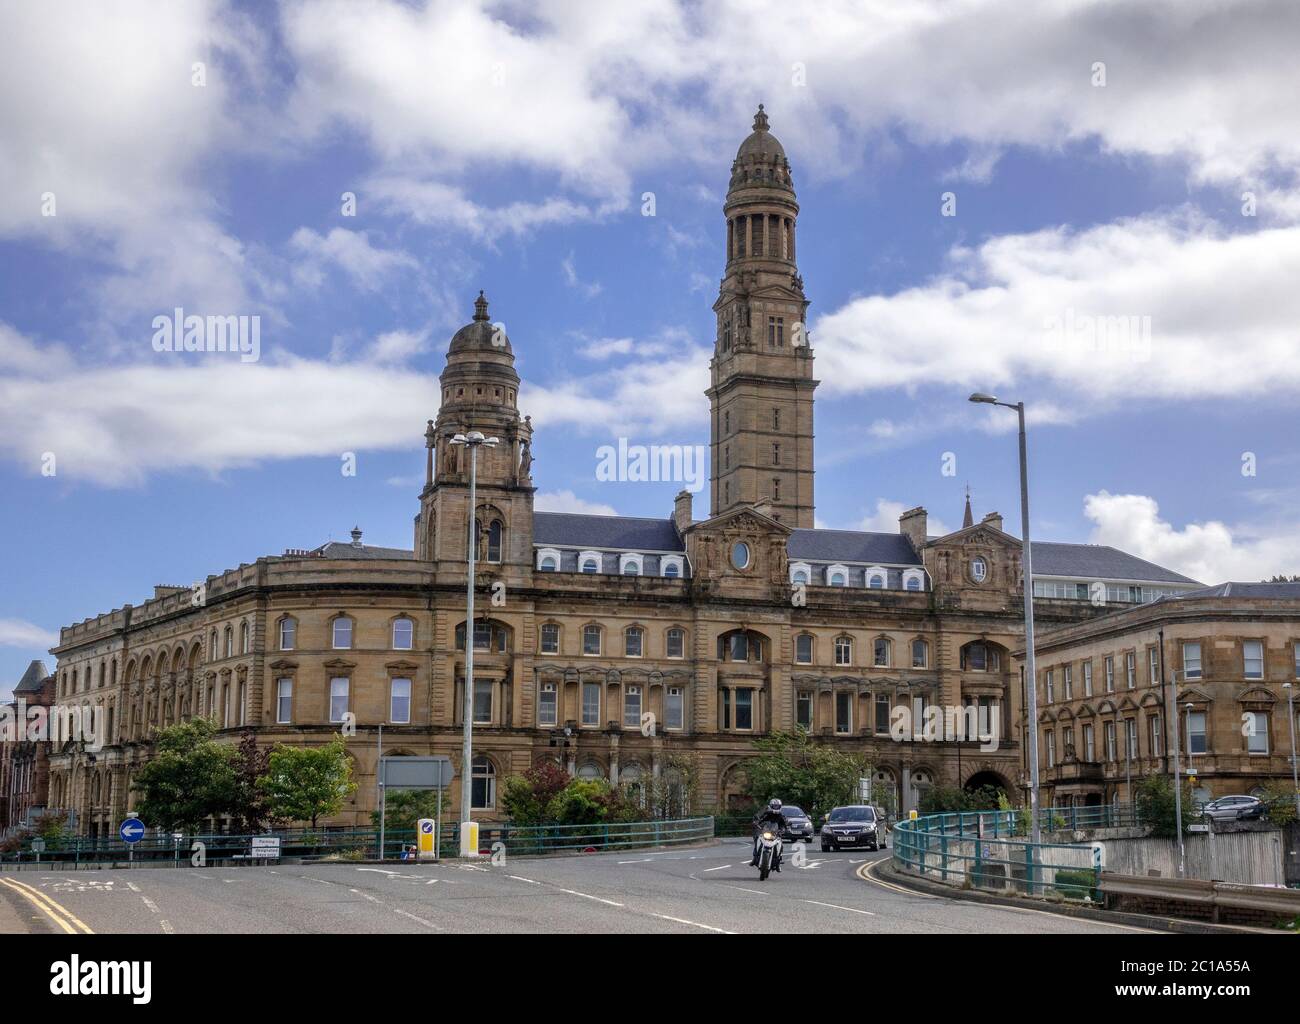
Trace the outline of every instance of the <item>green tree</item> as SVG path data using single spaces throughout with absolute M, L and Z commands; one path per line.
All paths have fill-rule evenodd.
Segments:
M 294 821 L 308 821 L 314 830 L 320 817 L 327 817 L 339 812 L 345 799 L 355 791 L 357 785 L 351 776 L 352 769 L 342 737 L 336 735 L 330 743 L 319 747 L 296 748 L 278 744 L 270 754 L 268 772 L 257 782 L 274 817 Z
M 540 761 L 522 773 L 506 777 L 501 788 L 501 802 L 511 822 L 518 826 L 535 826 L 545 822 L 548 808 L 553 799 L 574 780 L 556 763 L 548 759 Z
M 1173 783 L 1167 775 L 1150 775 L 1141 780 L 1135 787 L 1134 802 L 1139 822 L 1151 829 L 1150 835 L 1154 837 L 1173 838 L 1177 836 L 1176 811 Z M 1184 782 L 1181 798 L 1184 833 L 1189 824 L 1195 823 L 1196 819 L 1190 783 Z
M 206 718 L 195 719 L 160 729 L 154 736 L 155 755 L 137 774 L 132 788 L 140 795 L 134 807 L 145 824 L 171 831 L 197 831 L 208 818 L 226 814 L 234 807 L 236 800 L 235 750 L 214 740 L 215 724 Z
M 441 811 L 439 804 L 440 793 L 435 790 L 401 790 L 393 789 L 386 794 L 385 829 L 391 832 L 415 831 L 418 821 L 423 818 L 440 819 Z M 372 825 L 376 828 L 380 827 L 380 812 L 377 808 L 371 814 Z
M 807 731 L 800 728 L 793 732 L 776 732 L 752 742 L 759 755 L 746 761 L 747 793 L 759 805 L 775 797 L 788 804 L 799 806 L 816 820 L 835 806 L 855 802 L 858 798 L 859 780 L 869 775 L 871 770 L 864 756 L 844 752 L 832 746 L 813 743 Z
M 255 733 L 250 729 L 244 732 L 234 757 L 233 764 L 235 774 L 233 800 L 230 810 L 232 831 L 236 833 L 251 833 L 263 830 L 272 817 L 264 794 L 258 785 L 258 780 L 269 771 L 271 750 L 266 747 L 259 748 Z
M 1260 799 L 1266 804 L 1269 821 L 1282 827 L 1296 821 L 1296 793 L 1290 781 L 1282 782 L 1275 781 L 1265 784 Z

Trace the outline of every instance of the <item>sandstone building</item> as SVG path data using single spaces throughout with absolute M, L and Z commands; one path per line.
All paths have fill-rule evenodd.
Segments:
M 262 558 L 208 578 L 199 596 L 187 587 L 158 587 L 153 598 L 65 627 L 56 648 L 58 700 L 103 707 L 111 742 L 94 756 L 69 745 L 51 757 L 51 805 L 75 810 L 84 831 L 112 834 L 130 806 L 132 776 L 149 757 L 152 730 L 194 715 L 214 716 L 232 742 L 248 726 L 266 743 L 321 744 L 349 721 L 359 788 L 338 824 L 365 823 L 374 804 L 377 728 L 382 722 L 385 754 L 443 754 L 459 765 L 466 642 L 475 644 L 473 791 L 477 817 L 498 818 L 497 783 L 541 758 L 555 758 L 573 775 L 608 778 L 634 788 L 671 771 L 670 754 L 693 754 L 701 779 L 693 810 L 737 807 L 754 736 L 802 725 L 822 741 L 868 755 L 879 799 L 906 811 L 935 783 L 1020 785 L 1019 698 L 1011 655 L 1023 636 L 1020 544 L 991 513 L 944 537 L 931 537 L 922 507 L 903 514 L 897 534 L 814 529 L 813 351 L 803 327 L 808 302 L 796 262 L 798 213 L 790 163 L 761 109 L 733 164 L 725 207 L 725 256 L 711 374 L 711 508 L 698 518 L 688 492 L 660 519 L 535 512 L 532 423 L 519 409 L 513 342 L 493 321 L 481 292 L 472 319 L 450 340 L 437 414 L 425 431 L 426 469 L 411 549 L 380 548 L 354 540 Z M 1089 588 L 1100 585 L 1111 607 L 1193 589 L 1198 583 L 1109 547 L 1036 543 L 1034 584 L 1043 625 L 1076 623 L 1099 613 Z M 889 735 L 895 706 L 923 715 L 926 706 L 969 708 L 1004 737 L 998 748 Z M 479 618 L 465 628 L 466 542 L 472 514 L 479 548 Z M 467 455 L 449 437 L 471 429 L 500 440 L 480 453 L 475 507 L 470 509 Z

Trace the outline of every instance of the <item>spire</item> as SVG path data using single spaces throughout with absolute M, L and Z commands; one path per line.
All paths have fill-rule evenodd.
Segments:
M 966 488 L 965 507 L 962 528 L 965 529 L 973 526 L 973 518 L 970 500 L 970 489 L 968 484 Z
M 475 301 L 475 312 L 473 318 L 474 321 L 489 321 L 488 308 L 488 302 L 485 298 L 483 290 L 480 290 L 479 296 Z
M 769 122 L 764 110 L 764 105 L 760 103 L 756 114 L 754 118 L 753 129 L 755 131 L 765 132 L 769 130 Z

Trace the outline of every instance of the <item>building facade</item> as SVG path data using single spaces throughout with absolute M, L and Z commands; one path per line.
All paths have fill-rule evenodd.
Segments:
M 1268 783 L 1292 784 L 1291 760 L 1300 731 L 1294 694 L 1300 675 L 1300 583 L 1227 583 L 1164 599 L 1036 635 L 1039 714 L 1039 758 L 1044 806 L 1129 802 L 1131 790 L 1148 774 L 1172 775 L 1176 744 L 1183 771 L 1194 769 L 1193 794 L 1200 803 L 1225 795 L 1258 795 Z M 1018 672 L 1023 652 L 1016 652 Z
M 48 708 L 53 702 L 55 680 L 43 662 L 34 659 L 13 691 L 14 700 L 0 710 L 5 715 L 0 729 L 0 835 L 8 834 L 29 824 L 33 818 L 46 808 L 48 796 L 50 741 L 31 735 L 29 710 L 36 708 Z
M 441 754 L 460 764 L 466 643 L 474 643 L 474 814 L 487 821 L 498 817 L 498 780 L 551 757 L 576 777 L 602 777 L 635 789 L 656 778 L 671 785 L 674 754 L 692 757 L 699 781 L 695 811 L 739 807 L 755 737 L 802 725 L 820 741 L 867 755 L 881 801 L 906 811 L 934 784 L 1019 786 L 1019 699 L 1010 655 L 1022 637 L 1021 547 L 995 512 L 944 537 L 930 537 L 924 508 L 903 514 L 897 534 L 813 529 L 813 353 L 803 326 L 807 302 L 795 261 L 797 207 L 789 161 L 761 109 L 732 166 L 711 385 L 711 514 L 697 519 L 686 491 L 662 519 L 535 512 L 532 420 L 520 415 L 513 343 L 479 294 L 472 320 L 450 340 L 436 418 L 427 422 L 425 472 L 411 549 L 380 548 L 354 539 L 257 559 L 189 587 L 157 587 L 153 599 L 67 626 L 56 648 L 58 699 L 103 708 L 111 741 L 93 757 L 69 745 L 52 758 L 51 803 L 76 810 L 85 831 L 111 833 L 131 806 L 131 779 L 150 756 L 152 731 L 193 715 L 212 716 L 232 743 L 248 727 L 265 743 L 316 744 L 344 731 L 360 787 L 337 824 L 365 823 L 374 804 L 378 730 L 383 724 L 384 754 Z M 1079 622 L 1103 610 L 1083 593 L 1114 586 L 1116 601 L 1144 601 L 1152 589 L 1187 590 L 1199 584 L 1109 547 L 1043 543 L 1033 557 L 1042 580 L 1077 586 L 1037 601 L 1044 624 Z M 928 708 L 963 709 L 1000 738 L 989 750 L 921 730 Z M 466 548 L 472 519 L 479 560 L 476 620 L 466 629 Z M 451 439 L 474 429 L 497 441 L 478 453 L 476 498 L 471 509 L 468 453 Z M 890 728 L 902 708 L 916 728 Z

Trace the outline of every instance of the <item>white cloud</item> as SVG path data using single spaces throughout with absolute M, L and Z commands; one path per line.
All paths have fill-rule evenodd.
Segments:
M 314 289 L 323 284 L 325 265 L 334 265 L 344 272 L 360 289 L 371 292 L 379 291 L 396 271 L 418 269 L 419 264 L 411 255 L 398 250 L 386 250 L 373 246 L 365 232 L 334 227 L 325 236 L 307 227 L 301 227 L 291 237 L 289 245 L 300 259 L 293 269 L 294 279 L 300 284 Z
M 1030 380 L 1050 383 L 1069 393 L 1069 402 L 1054 397 L 1056 421 L 1086 415 L 1090 404 L 1125 399 L 1265 398 L 1292 395 L 1300 384 L 1300 289 L 1300 226 L 1230 236 L 1191 215 L 1130 219 L 1074 233 L 1061 228 L 995 238 L 976 248 L 953 248 L 948 271 L 926 284 L 892 294 L 858 298 L 814 323 L 812 336 L 825 391 L 843 393 L 937 384 L 989 391 Z
M 59 642 L 59 635 L 57 631 L 48 630 L 24 620 L 5 618 L 0 618 L 0 646 L 5 646 L 46 650 Z
M 587 501 L 577 496 L 569 489 L 552 492 L 539 492 L 535 495 L 534 506 L 537 511 L 577 513 L 600 515 L 618 515 L 613 507 L 606 504 Z
M 1232 581 L 1248 582 L 1267 579 L 1278 573 L 1289 575 L 1300 573 L 1300 521 L 1272 527 L 1266 531 L 1254 526 L 1231 527 L 1217 520 L 1187 524 L 1180 529 L 1160 517 L 1157 501 L 1149 496 L 1130 494 L 1111 494 L 1104 490 L 1086 497 L 1083 512 L 1094 524 L 1091 542 L 1110 545 L 1208 584 Z
M 883 498 L 876 500 L 875 510 L 861 519 L 852 529 L 872 532 L 899 533 L 899 517 L 914 506 Z M 927 533 L 932 536 L 943 536 L 953 531 L 937 517 L 927 516 Z
M 576 271 L 574 253 L 570 252 L 561 262 L 562 271 L 569 287 L 575 289 L 588 298 L 593 298 L 602 292 L 602 285 L 598 282 L 586 282 L 580 279 Z
M 371 344 L 366 356 L 372 362 L 384 364 L 402 364 L 426 350 L 429 339 L 427 331 L 394 330 L 380 334 Z
M 408 174 L 381 174 L 367 182 L 363 192 L 365 197 L 374 199 L 381 211 L 423 225 L 447 229 L 474 239 L 494 243 L 502 236 L 522 237 L 540 228 L 597 220 L 621 208 L 622 203 L 586 204 L 560 197 L 550 197 L 536 201 L 517 201 L 494 207 L 482 204 L 470 198 L 462 187 L 431 180 L 421 180 Z

